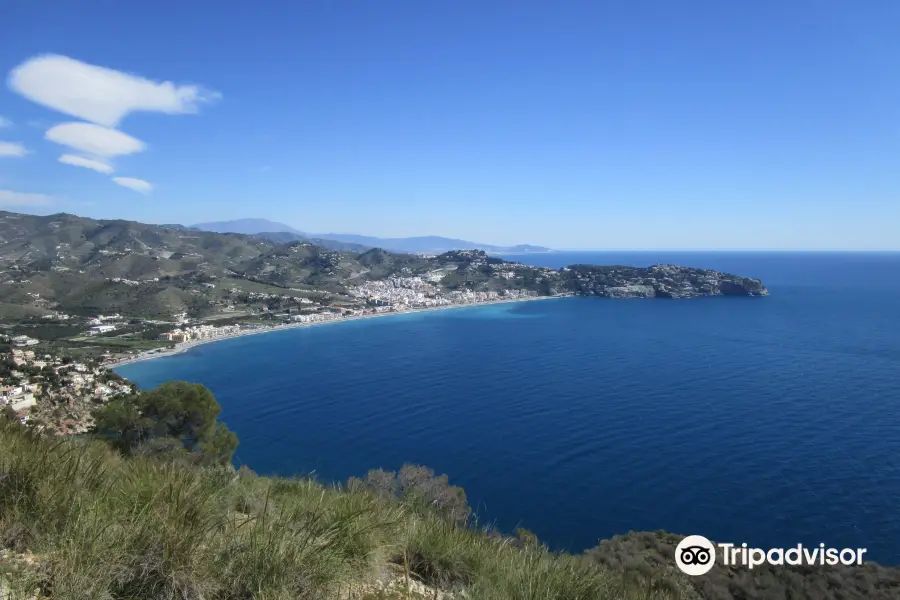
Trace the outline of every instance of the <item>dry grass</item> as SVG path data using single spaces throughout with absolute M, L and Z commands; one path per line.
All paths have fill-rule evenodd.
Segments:
M 310 480 L 259 477 L 245 470 L 199 466 L 152 456 L 124 458 L 97 440 L 52 440 L 36 436 L 18 425 L 0 421 L 0 583 L 13 598 L 51 598 L 61 600 L 241 600 L 414 599 L 448 593 L 465 600 L 657 600 L 725 597 L 721 585 L 706 589 L 673 570 L 667 553 L 677 537 L 628 538 L 600 548 L 588 557 L 551 553 L 525 531 L 518 538 L 492 535 L 459 521 L 458 493 L 441 480 L 420 482 L 406 500 L 375 492 L 361 484 L 338 490 Z M 894 593 L 897 569 L 865 571 L 874 578 L 872 592 Z M 754 583 L 737 578 L 743 597 L 754 597 Z M 822 586 L 791 584 L 790 589 L 820 593 Z M 843 587 L 843 597 L 866 597 L 858 588 Z M 399 576 L 405 584 L 388 588 L 374 582 L 397 581 Z M 406 471 L 423 477 L 421 468 Z M 26 562 L 10 556 L 35 558 Z
M 5 547 L 21 552 L 32 551 L 38 558 L 37 566 L 27 571 L 28 585 L 53 598 L 75 599 L 130 598 L 174 599 L 203 598 L 324 598 L 344 582 L 370 577 L 374 565 L 385 560 L 403 510 L 401 506 L 385 506 L 367 493 L 350 494 L 326 488 L 311 481 L 284 482 L 260 478 L 239 478 L 227 469 L 201 469 L 143 459 L 122 459 L 97 442 L 48 442 L 13 426 L 0 425 L 0 539 Z M 257 506 L 250 514 L 237 510 Z M 25 574 L 14 575 L 20 585 Z

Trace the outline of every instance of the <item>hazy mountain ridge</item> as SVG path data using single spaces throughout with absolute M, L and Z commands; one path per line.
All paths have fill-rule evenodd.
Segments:
M 188 226 L 191 228 L 220 233 L 238 233 L 250 235 L 267 232 L 286 232 L 296 234 L 302 236 L 307 236 L 307 234 L 283 223 L 257 218 L 235 219 L 234 220 L 200 223 Z
M 262 236 L 268 239 L 284 242 L 302 239 L 315 242 L 333 249 L 355 249 L 350 247 L 341 248 L 330 242 L 341 243 L 356 246 L 363 251 L 370 248 L 382 248 L 397 252 L 426 253 L 439 253 L 454 250 L 471 250 L 478 249 L 493 253 L 512 253 L 549 252 L 549 248 L 527 244 L 508 246 L 486 244 L 439 236 L 419 236 L 399 238 L 382 238 L 358 234 L 326 233 L 316 234 L 302 232 L 288 225 L 264 219 L 239 219 L 237 220 L 194 224 L 190 228 L 223 233 L 239 233 Z M 293 240 L 278 236 L 284 233 L 289 233 L 298 237 Z

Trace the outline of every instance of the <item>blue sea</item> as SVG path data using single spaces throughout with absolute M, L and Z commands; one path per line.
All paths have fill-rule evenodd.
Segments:
M 270 333 L 201 346 L 181 355 L 142 362 L 118 370 L 145 388 L 173 378 L 206 384 L 223 406 L 222 417 L 241 439 L 235 460 L 262 474 L 309 474 L 328 482 L 364 475 L 369 468 L 397 469 L 405 463 L 427 464 L 464 488 L 480 519 L 508 531 L 522 525 L 554 548 L 579 551 L 596 545 L 599 539 L 634 530 L 664 530 L 761 547 L 807 544 L 869 548 L 867 558 L 894 565 L 900 558 L 900 254 L 646 252 L 642 253 L 553 253 L 506 258 L 551 267 L 582 263 L 646 266 L 661 262 L 711 268 L 764 279 L 770 297 L 661 300 L 557 299 L 401 315 Z

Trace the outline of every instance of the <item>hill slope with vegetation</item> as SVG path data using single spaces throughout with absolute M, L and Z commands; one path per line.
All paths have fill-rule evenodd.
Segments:
M 601 296 L 678 297 L 709 295 L 765 295 L 761 281 L 707 270 L 668 266 L 641 268 L 576 265 L 558 270 L 505 261 L 478 250 L 453 251 L 428 257 L 371 249 L 360 253 L 358 246 L 336 251 L 304 241 L 282 242 L 249 235 L 206 232 L 175 226 L 152 225 L 120 220 L 94 220 L 67 214 L 40 216 L 0 212 L 0 318 L 12 319 L 49 314 L 56 311 L 80 315 L 114 312 L 142 318 L 165 318 L 182 313 L 201 318 L 238 307 L 264 309 L 261 303 L 248 307 L 247 296 L 277 298 L 313 297 L 322 304 L 359 302 L 350 290 L 370 282 L 394 278 L 419 278 L 435 283 L 439 291 L 505 292 L 515 290 L 543 295 L 570 294 Z
M 9 597 L 69 600 L 138 599 L 351 599 L 368 600 L 435 599 L 497 600 L 806 599 L 900 598 L 900 570 L 871 564 L 853 567 L 731 569 L 717 565 L 707 576 L 691 578 L 675 570 L 673 556 L 680 536 L 661 532 L 620 535 L 581 555 L 551 552 L 525 529 L 510 535 L 479 524 L 467 504 L 464 491 L 425 467 L 407 465 L 398 472 L 375 470 L 344 485 L 324 485 L 311 479 L 262 477 L 243 467 L 235 472 L 229 461 L 238 440 L 217 419 L 219 408 L 211 393 L 200 385 L 174 382 L 118 399 L 99 409 L 93 434 L 78 439 L 49 437 L 0 415 L 0 585 Z

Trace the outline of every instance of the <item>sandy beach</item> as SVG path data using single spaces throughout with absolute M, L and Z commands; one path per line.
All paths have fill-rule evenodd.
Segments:
M 299 323 L 287 323 L 278 325 L 245 330 L 234 333 L 206 339 L 193 340 L 176 344 L 175 348 L 149 351 L 109 364 L 108 368 L 114 368 L 152 359 L 184 353 L 197 346 L 252 335 L 256 335 L 304 327 L 311 327 L 366 319 L 386 317 L 424 312 L 521 302 L 556 299 L 567 297 L 565 294 L 555 296 L 539 296 L 468 303 L 416 308 L 405 310 L 361 315 L 318 321 Z

